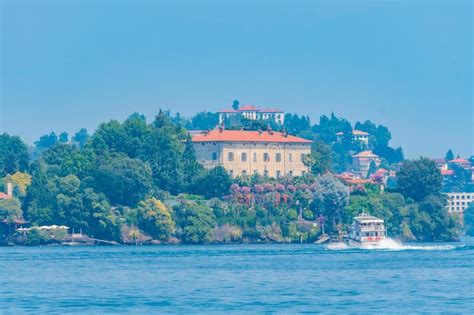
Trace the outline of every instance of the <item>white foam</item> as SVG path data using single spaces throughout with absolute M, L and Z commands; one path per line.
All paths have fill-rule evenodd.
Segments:
M 334 243 L 330 243 L 325 247 L 329 250 L 341 250 L 352 249 L 357 248 L 365 250 L 386 250 L 393 251 L 416 250 L 434 251 L 441 250 L 452 250 L 457 247 L 453 245 L 404 245 L 400 242 L 391 238 L 387 238 L 387 239 L 380 241 L 379 244 L 373 245 L 366 245 L 352 246 L 345 243 L 340 242 Z
M 326 247 L 326 249 L 331 250 L 343 250 L 351 248 L 345 243 L 341 242 L 336 242 L 334 243 L 329 243 Z

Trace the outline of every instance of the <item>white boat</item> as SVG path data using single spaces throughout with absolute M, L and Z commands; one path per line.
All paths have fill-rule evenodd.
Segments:
M 366 213 L 362 213 L 358 216 L 353 218 L 353 221 L 350 229 L 349 238 L 349 244 L 359 246 L 370 246 L 379 245 L 381 241 L 385 240 L 387 237 L 386 230 L 384 224 L 384 220 L 370 215 Z

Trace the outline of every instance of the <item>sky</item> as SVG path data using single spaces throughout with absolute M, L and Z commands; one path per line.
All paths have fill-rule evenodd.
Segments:
M 313 123 L 317 123 L 321 115 L 334 113 L 353 122 L 369 120 L 388 126 L 392 134 L 391 146 L 402 146 L 407 157 L 443 157 L 449 148 L 462 156 L 472 156 L 474 147 L 473 114 L 473 6 L 471 1 L 257 1 L 120 1 L 100 0 L 42 1 L 0 0 L 0 131 L 20 136 L 30 145 L 44 133 L 65 131 L 71 134 L 84 127 L 91 132 L 102 122 L 112 119 L 122 120 L 135 111 L 144 114 L 151 120 L 162 107 L 187 117 L 203 110 L 212 111 L 231 106 L 232 101 L 264 107 L 276 107 L 288 112 L 309 115 Z

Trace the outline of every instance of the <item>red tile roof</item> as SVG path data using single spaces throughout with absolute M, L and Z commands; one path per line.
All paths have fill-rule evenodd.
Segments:
M 246 105 L 238 109 L 238 111 L 259 111 L 261 110 L 257 108 L 252 105 Z
M 466 164 L 470 164 L 470 162 L 465 159 L 461 158 L 457 158 L 449 161 L 451 163 Z
M 363 131 L 357 130 L 353 130 L 353 135 L 367 135 L 368 137 L 369 133 Z
M 193 142 L 261 142 L 284 143 L 312 143 L 312 141 L 290 135 L 286 135 L 280 132 L 258 131 L 225 130 L 212 130 L 207 133 L 204 133 L 199 135 L 195 135 L 192 139 Z
M 449 176 L 453 175 L 454 170 L 453 172 L 453 170 L 448 170 L 442 169 L 441 171 L 441 175 L 445 176 Z
M 5 199 L 9 199 L 12 197 L 7 194 L 2 192 L 1 192 L 0 193 L 0 200 Z
M 369 150 L 370 151 L 364 151 L 354 155 L 352 157 L 356 158 L 363 157 L 371 157 L 376 158 L 379 156 L 373 153 L 373 152 Z
M 220 113 L 238 113 L 238 111 L 231 109 L 223 109 L 218 111 Z

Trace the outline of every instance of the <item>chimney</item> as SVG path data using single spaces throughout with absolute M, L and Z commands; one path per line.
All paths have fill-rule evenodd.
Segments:
M 7 182 L 7 194 L 8 196 L 13 197 L 13 186 L 12 182 L 8 181 L 10 182 Z

